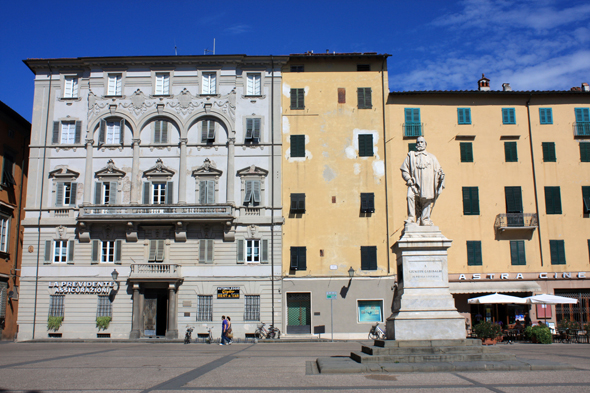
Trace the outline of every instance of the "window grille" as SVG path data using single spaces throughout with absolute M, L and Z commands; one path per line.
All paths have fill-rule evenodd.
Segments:
M 112 304 L 110 299 L 109 296 L 98 296 L 97 312 L 96 316 L 99 317 L 111 317 L 112 315 Z
M 63 317 L 64 315 L 64 300 L 65 296 L 63 295 L 50 295 L 49 316 L 56 317 Z
M 245 295 L 245 304 L 244 321 L 260 321 L 260 295 Z
M 213 315 L 212 306 L 212 295 L 198 295 L 198 301 L 196 321 L 213 321 L 212 313 Z

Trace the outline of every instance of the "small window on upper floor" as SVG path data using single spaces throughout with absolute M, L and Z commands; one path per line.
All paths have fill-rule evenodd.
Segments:
M 268 239 L 257 240 L 259 239 L 237 239 L 237 264 L 250 263 L 268 263 Z
M 122 244 L 122 240 L 107 240 L 103 241 L 99 240 L 92 240 L 92 255 L 91 264 L 108 263 L 121 264 Z
M 361 193 L 361 204 L 360 209 L 361 213 L 375 213 L 374 193 Z
M 149 244 L 149 251 L 148 262 L 164 262 L 165 246 L 165 241 L 162 239 L 150 239 Z
M 583 212 L 584 216 L 587 217 L 590 215 L 590 186 L 582 186 Z
M 305 157 L 305 135 L 291 135 L 290 138 L 291 145 L 290 150 L 290 156 L 293 157 Z
M 245 206 L 256 206 L 260 205 L 261 199 L 261 184 L 260 180 L 245 180 L 244 183 L 244 200 L 243 202 Z
M 52 144 L 61 144 L 63 145 L 76 144 L 80 143 L 81 133 L 81 129 L 82 121 L 55 121 L 53 129 Z
M 542 142 L 543 161 L 546 162 L 556 162 L 555 142 Z
M 562 209 L 560 193 L 560 186 L 554 187 L 548 187 L 544 187 L 545 193 L 546 214 L 562 214 Z
M 525 242 L 523 241 L 510 241 L 510 245 L 511 265 L 517 266 L 520 265 L 526 265 Z
M 76 206 L 77 182 L 58 182 L 56 185 L 56 207 L 65 206 Z
M 214 239 L 199 239 L 199 263 L 214 263 Z
M 94 203 L 98 205 L 111 205 L 117 203 L 117 187 L 118 183 L 116 181 L 112 182 L 104 181 L 106 182 L 98 182 L 95 184 L 95 188 Z
M 199 204 L 206 205 L 215 204 L 215 180 L 199 180 Z
M 202 75 L 202 85 L 201 94 L 206 95 L 210 95 L 217 94 L 216 83 L 216 79 L 217 74 L 214 72 L 203 72 Z
M 257 96 L 261 95 L 261 73 L 247 73 L 247 91 L 246 95 L 251 96 Z
M 482 262 L 481 241 L 466 241 L 467 249 L 467 261 L 468 266 L 482 266 Z
M 575 136 L 590 136 L 590 108 L 574 108 L 575 112 Z
M 517 142 L 504 142 L 505 154 L 505 162 L 518 162 L 517 146 Z
M 372 107 L 372 96 L 371 92 L 372 92 L 371 88 L 367 87 L 363 88 L 357 88 L 358 104 L 358 108 L 361 109 L 371 109 Z
M 515 117 L 515 108 L 502 108 L 502 120 L 503 124 L 516 124 Z
M 306 247 L 290 247 L 290 270 L 295 271 L 306 271 Z
M 479 196 L 478 187 L 462 187 L 463 203 L 463 215 L 480 215 L 479 202 Z
M 5 150 L 4 154 L 2 170 L 0 185 L 0 187 L 11 187 L 16 186 L 16 182 L 14 178 L 14 163 L 15 161 L 13 155 Z
M 458 124 L 462 125 L 466 125 L 471 124 L 471 117 L 470 108 L 459 108 L 457 109 L 458 115 Z
M 209 119 L 207 120 L 202 120 L 201 125 L 201 142 L 204 143 L 213 143 L 215 140 L 215 132 L 216 124 L 215 120 L 211 120 Z
M 590 162 L 590 142 L 580 142 L 579 144 L 580 154 L 580 158 L 581 162 Z
M 403 126 L 404 128 L 404 137 L 415 137 L 422 136 L 422 130 L 420 116 L 420 108 L 404 108 L 404 114 L 405 122 Z
M 361 246 L 361 270 L 377 270 L 377 246 Z
M 291 65 L 290 67 L 290 71 L 293 72 L 304 72 L 304 66 L 302 65 Z
M 153 143 L 158 144 L 168 143 L 168 124 L 169 123 L 164 120 L 156 120 L 153 122 L 154 126 L 154 134 Z
M 100 125 L 99 136 L 99 140 L 100 144 L 122 144 L 123 142 L 124 131 L 125 121 L 123 120 L 116 119 L 114 120 L 101 120 Z
M 0 215 L 0 252 L 8 253 L 10 240 L 9 234 L 10 226 L 10 217 Z
M 170 93 L 170 73 L 156 73 L 155 78 L 155 95 L 169 95 Z
M 167 181 L 159 181 L 149 182 L 143 182 L 143 204 L 173 204 L 173 182 Z
M 359 134 L 358 136 L 358 140 L 359 156 L 362 157 L 367 157 L 374 156 L 373 145 L 373 135 L 371 134 Z
M 305 103 L 304 99 L 305 95 L 305 90 L 301 88 L 292 88 L 290 91 L 290 109 L 295 109 L 299 110 L 301 109 L 305 109 Z
M 552 112 L 552 108 L 539 108 L 540 125 L 541 124 L 553 124 Z
M 550 240 L 550 249 L 551 265 L 566 265 L 565 251 L 564 240 Z
M 74 76 L 65 76 L 64 79 L 64 85 L 63 98 L 77 98 L 78 96 L 78 77 Z
M 122 74 L 109 74 L 108 77 L 107 95 L 110 96 L 121 96 L 122 94 Z
M 371 69 L 370 64 L 357 64 L 357 71 L 370 71 Z
M 260 142 L 260 138 L 261 118 L 247 118 L 246 121 L 246 126 L 245 143 L 251 143 L 255 144 Z
M 305 193 L 290 193 L 291 199 L 290 213 L 302 214 L 305 213 L 306 209 L 305 204 Z
M 460 154 L 461 162 L 473 162 L 473 153 L 472 142 L 460 142 Z

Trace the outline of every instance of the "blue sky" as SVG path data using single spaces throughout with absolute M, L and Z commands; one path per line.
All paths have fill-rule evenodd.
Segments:
M 337 1 L 236 1 L 212 2 L 181 0 L 157 1 L 152 0 L 54 1 L 4 1 L 3 8 L 4 19 L 0 27 L 0 70 L 5 77 L 0 93 L 0 99 L 30 121 L 32 116 L 33 75 L 21 61 L 27 58 L 53 58 L 99 56 L 173 55 L 175 43 L 180 55 L 202 55 L 205 49 L 212 49 L 216 38 L 216 54 L 284 55 L 309 51 L 374 52 L 392 54 L 388 62 L 390 89 L 395 91 L 412 90 L 455 90 L 474 89 L 483 72 L 491 81 L 491 89 L 501 89 L 501 84 L 508 81 L 515 90 L 566 90 L 590 81 L 590 7 L 589 1 L 524 0 L 520 1 L 492 0 Z

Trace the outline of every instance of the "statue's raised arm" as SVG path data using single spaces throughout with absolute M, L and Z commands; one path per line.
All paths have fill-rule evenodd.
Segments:
M 430 218 L 434 203 L 444 188 L 444 183 L 445 175 L 436 157 L 426 151 L 426 140 L 422 137 L 418 137 L 416 143 L 416 151 L 409 152 L 404 161 L 401 168 L 402 177 L 408 186 L 407 197 L 407 204 L 408 216 L 405 223 L 416 223 L 420 225 L 431 226 L 433 223 Z

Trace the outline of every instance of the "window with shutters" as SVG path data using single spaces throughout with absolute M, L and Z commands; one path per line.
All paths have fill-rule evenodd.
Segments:
M 246 91 L 247 91 L 246 95 L 251 96 L 260 96 L 261 94 L 261 73 L 247 73 L 247 86 Z
M 261 134 L 261 118 L 246 118 L 246 126 L 245 143 L 255 144 L 260 142 Z
M 155 74 L 155 87 L 154 94 L 157 95 L 169 95 L 170 93 L 170 73 L 159 72 Z
M 215 180 L 199 180 L 199 203 L 202 205 L 206 205 L 215 204 L 215 196 L 216 192 L 215 187 L 216 183 Z
M 361 246 L 361 270 L 377 270 L 377 246 Z
M 590 162 L 590 142 L 580 142 L 579 144 L 580 154 L 580 158 L 581 162 Z
M 116 182 L 110 182 L 97 182 L 95 185 L 95 198 L 94 203 L 98 205 L 116 204 L 117 187 L 118 183 Z
M 358 141 L 359 157 L 369 157 L 374 156 L 373 145 L 373 135 L 371 134 L 359 134 L 358 137 Z
M 8 253 L 9 249 L 9 243 L 10 239 L 9 235 L 10 223 L 10 218 L 6 216 L 0 215 L 0 252 Z
M 292 88 L 290 91 L 290 109 L 298 110 L 305 109 L 305 104 L 304 100 L 305 94 L 305 90 L 301 88 Z
M 540 125 L 541 124 L 553 124 L 552 112 L 552 108 L 539 108 Z
M 107 91 L 107 95 L 110 96 L 121 96 L 122 94 L 122 74 L 108 74 Z
M 48 316 L 55 317 L 64 317 L 64 302 L 65 296 L 63 295 L 50 295 L 50 298 Z
M 479 215 L 480 213 L 479 204 L 478 187 L 462 187 L 463 201 L 463 215 Z
M 156 144 L 161 144 L 168 143 L 168 122 L 164 120 L 157 120 L 153 122 L 154 126 L 154 135 L 153 142 Z
M 575 130 L 575 135 L 580 136 L 590 136 L 590 108 L 574 108 L 575 112 L 575 120 L 576 122 L 574 126 Z
M 215 140 L 216 125 L 216 121 L 211 119 L 201 120 L 201 142 L 204 143 L 213 143 Z
M 204 95 L 212 95 L 217 94 L 216 86 L 217 74 L 214 72 L 203 72 L 202 75 L 202 87 L 201 94 Z
M 583 214 L 586 216 L 590 215 L 590 186 L 582 186 L 583 208 Z
M 553 142 L 542 142 L 543 161 L 546 162 L 556 162 L 555 143 Z
M 261 199 L 261 184 L 260 180 L 244 180 L 244 200 L 243 202 L 245 206 L 256 206 L 260 205 Z
M 306 271 L 306 247 L 290 247 L 290 270 L 295 271 Z
M 560 187 L 544 187 L 545 191 L 546 214 L 562 214 L 561 200 L 560 195 Z
M 502 108 L 502 120 L 503 124 L 507 124 L 509 125 L 516 124 L 515 117 L 515 108 Z
M 375 213 L 374 193 L 361 193 L 360 198 L 361 205 L 360 208 L 361 213 Z
M 473 157 L 472 142 L 460 142 L 460 154 L 461 162 L 473 162 Z
M 197 306 L 196 321 L 212 321 L 213 319 L 212 314 L 213 316 L 212 303 L 212 295 L 198 295 L 197 302 Z
M 245 295 L 245 304 L 244 317 L 244 321 L 260 321 L 260 295 Z
M 290 209 L 291 213 L 300 214 L 306 213 L 305 212 L 305 193 L 291 193 L 291 204 Z
M 61 134 L 60 143 L 63 144 L 74 144 L 75 142 L 75 126 L 76 122 L 74 121 L 65 121 L 61 123 Z
M 526 265 L 525 246 L 524 241 L 510 241 L 510 249 L 511 261 L 511 265 Z
M 513 141 L 509 142 L 504 142 L 505 158 L 505 162 L 518 162 L 517 147 L 517 142 Z
M 214 263 L 214 239 L 199 239 L 199 263 Z
M 163 262 L 165 254 L 165 240 L 161 239 L 150 239 L 149 244 L 149 249 L 148 262 Z
M 417 137 L 423 135 L 422 130 L 422 126 L 420 118 L 420 108 L 404 108 L 404 114 L 405 122 L 403 126 L 404 128 L 404 137 Z
M 304 72 L 304 65 L 291 65 L 290 68 L 290 72 Z
M 467 262 L 468 266 L 482 266 L 482 262 L 481 241 L 466 241 L 467 249 Z
M 305 157 L 305 135 L 291 135 L 290 138 L 291 145 L 290 150 L 290 156 L 293 157 Z
M 260 240 L 246 240 L 246 263 L 259 263 L 260 261 Z
M 408 143 L 408 152 L 415 151 L 417 151 L 416 146 L 418 145 L 415 143 Z
M 91 264 L 108 263 L 121 264 L 122 258 L 122 240 L 92 240 L 92 245 Z
M 372 92 L 371 88 L 367 87 L 363 88 L 357 88 L 358 106 L 359 109 L 371 109 L 372 107 Z
M 55 240 L 53 250 L 54 248 L 53 257 L 53 262 L 56 263 L 67 263 L 68 247 L 68 241 L 66 240 Z
M 99 128 L 99 144 L 105 144 L 109 145 L 118 144 L 123 144 L 124 138 L 125 120 L 121 119 L 104 119 L 100 121 Z
M 3 159 L 2 172 L 0 184 L 1 187 L 6 188 L 16 186 L 16 182 L 14 178 L 14 164 L 15 160 L 13 155 L 7 151 L 6 152 L 7 148 L 5 147 L 4 155 Z
M 239 239 L 236 241 L 237 261 L 238 264 L 249 263 L 268 263 L 269 259 L 268 253 L 269 251 L 268 243 L 268 239 Z
M 58 182 L 56 185 L 56 206 L 75 206 L 76 202 L 77 187 L 77 183 L 71 182 Z
M 78 77 L 76 76 L 65 76 L 64 79 L 64 84 L 63 97 L 61 98 L 78 98 Z
M 97 305 L 97 310 L 96 317 L 112 317 L 112 303 L 109 296 L 105 295 L 101 295 L 97 296 L 98 300 Z
M 565 253 L 564 240 L 550 240 L 550 245 L 551 265 L 566 265 Z
M 457 108 L 458 118 L 458 124 L 461 125 L 467 125 L 471 124 L 471 115 L 470 108 Z
M 506 213 L 523 213 L 522 194 L 521 187 L 505 187 L 505 195 L 506 209 Z
M 103 263 L 114 263 L 115 261 L 115 243 L 114 239 L 109 241 L 102 241 L 101 250 L 101 257 L 100 261 Z
M 152 204 L 166 204 L 166 191 L 167 186 L 166 182 L 153 182 L 152 185 Z

